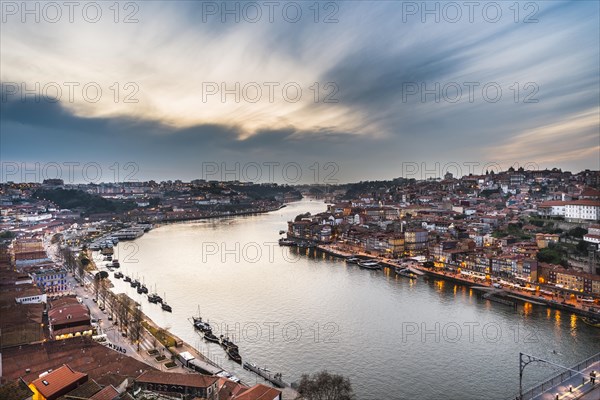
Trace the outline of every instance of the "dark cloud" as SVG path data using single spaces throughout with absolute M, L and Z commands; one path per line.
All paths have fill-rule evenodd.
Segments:
M 538 24 L 514 23 L 510 15 L 500 23 L 422 24 L 416 18 L 404 24 L 399 16 L 400 6 L 395 2 L 349 2 L 340 4 L 339 24 L 316 24 L 308 17 L 293 25 L 278 18 L 275 23 L 223 23 L 214 17 L 205 23 L 202 18 L 202 4 L 197 2 L 177 2 L 181 25 L 160 27 L 157 46 L 167 46 L 181 36 L 193 32 L 204 41 L 191 51 L 201 52 L 203 43 L 238 34 L 263 40 L 273 54 L 284 55 L 287 62 L 298 64 L 299 72 L 304 64 L 317 63 L 322 74 L 314 79 L 323 82 L 335 82 L 339 88 L 340 120 L 355 116 L 364 125 L 350 133 L 334 126 L 302 130 L 293 125 L 278 129 L 261 129 L 249 136 L 244 127 L 233 124 L 200 124 L 185 128 L 176 128 L 160 122 L 123 117 L 89 118 L 75 116 L 59 103 L 20 101 L 13 98 L 2 100 L 0 122 L 0 157 L 4 160 L 19 161 L 83 159 L 109 163 L 113 160 L 132 160 L 140 163 L 148 178 L 192 178 L 203 161 L 224 162 L 298 162 L 305 166 L 332 161 L 340 165 L 340 179 L 346 181 L 400 175 L 402 161 L 486 161 L 484 150 L 494 145 L 506 145 L 525 131 L 556 123 L 582 112 L 599 109 L 599 73 L 598 2 L 565 3 L 559 2 L 539 3 Z M 402 96 L 407 83 L 427 84 L 474 81 L 483 83 L 496 79 L 509 86 L 515 78 L 522 84 L 533 80 L 538 86 L 537 103 L 514 102 L 509 88 L 505 85 L 502 100 L 496 103 L 483 101 L 451 103 L 447 101 L 436 102 L 433 97 L 410 96 L 406 102 Z M 599 167 L 596 160 L 582 159 L 563 166 L 570 169 Z M 165 3 L 144 10 L 157 13 L 162 8 L 173 11 L 171 6 Z M 324 104 L 310 104 L 304 110 L 307 114 Z M 261 54 L 260 64 L 269 65 L 270 57 Z M 155 67 L 152 73 L 160 75 L 160 67 Z

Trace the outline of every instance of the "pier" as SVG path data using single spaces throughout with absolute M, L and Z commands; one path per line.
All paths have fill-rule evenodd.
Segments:
M 279 388 L 283 388 L 290 387 L 290 385 L 281 379 L 281 374 L 273 374 L 265 369 L 261 368 L 254 364 L 246 362 L 243 362 L 243 368 L 253 372 L 261 377 Z

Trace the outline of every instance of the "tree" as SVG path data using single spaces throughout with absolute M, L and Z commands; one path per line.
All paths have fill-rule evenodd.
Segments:
M 129 331 L 130 333 L 130 339 L 133 344 L 137 344 L 137 350 L 140 351 L 140 342 L 143 336 L 143 327 L 142 323 L 143 319 L 143 315 L 141 310 L 141 306 L 138 302 L 133 304 L 132 317 Z
M 64 263 L 65 267 L 67 267 L 73 274 L 78 264 L 72 250 L 68 247 L 64 247 L 60 249 L 60 255 Z
M 544 262 L 554 264 L 560 264 L 562 259 L 561 252 L 554 248 L 548 247 L 549 248 L 544 248 L 540 250 L 537 254 L 537 261 Z
M 583 238 L 583 237 L 587 232 L 588 231 L 584 228 L 578 227 L 571 229 L 568 232 L 569 236 L 571 236 L 577 238 Z
M 127 295 L 121 294 L 117 303 L 117 313 L 121 329 L 125 332 L 127 332 L 129 323 L 129 319 L 131 310 L 131 306 L 133 302 Z
M 347 400 L 354 399 L 353 389 L 348 378 L 340 375 L 331 374 L 326 371 L 322 371 L 311 376 L 306 374 L 302 375 L 298 388 L 301 398 L 307 400 Z
M 582 254 L 586 254 L 588 253 L 588 249 L 589 243 L 584 240 L 580 240 L 577 245 L 576 248 L 578 252 Z
M 104 307 L 106 307 L 108 302 L 109 284 L 107 280 L 102 278 L 100 279 L 99 292 L 99 302 L 101 302 Z

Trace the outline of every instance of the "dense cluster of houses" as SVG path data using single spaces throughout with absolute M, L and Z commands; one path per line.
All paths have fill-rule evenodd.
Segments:
M 350 199 L 338 201 L 328 206 L 327 211 L 316 215 L 300 215 L 288 223 L 288 238 L 335 245 L 342 250 L 391 258 L 412 257 L 419 256 L 434 263 L 436 267 L 454 271 L 461 270 L 485 277 L 491 276 L 530 282 L 556 283 L 570 289 L 600 296 L 600 246 L 600 191 L 588 185 L 597 181 L 597 174 L 583 173 L 577 176 L 556 171 L 508 171 L 504 173 L 464 177 L 456 180 L 450 173 L 441 180 L 403 182 L 395 185 L 372 186 Z M 573 265 L 561 266 L 538 261 L 537 256 L 539 251 L 560 242 L 562 236 L 556 233 L 555 223 L 566 230 L 579 226 L 588 232 L 582 238 L 589 246 L 589 257 L 583 261 L 572 260 Z M 562 212 L 548 213 L 548 204 L 564 203 Z

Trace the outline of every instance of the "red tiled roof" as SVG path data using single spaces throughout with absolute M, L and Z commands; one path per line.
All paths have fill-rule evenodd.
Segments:
M 568 203 L 565 201 L 548 201 L 538 204 L 538 208 L 543 207 L 562 206 L 566 205 Z
M 90 396 L 90 400 L 112 400 L 116 398 L 119 394 L 119 392 L 111 385 L 109 385 L 91 397 Z
M 218 377 L 209 376 L 197 374 L 168 373 L 159 371 L 147 371 L 135 379 L 138 382 L 152 383 L 159 384 L 168 384 L 200 388 L 206 388 L 218 381 Z
M 241 384 L 237 383 L 225 378 L 219 378 L 219 382 L 218 384 L 219 388 L 219 392 L 218 392 L 220 400 L 230 400 L 235 399 L 237 395 L 244 391 L 249 389 Z
M 271 387 L 261 384 L 257 384 L 234 398 L 237 400 L 272 400 L 276 398 L 281 395 L 281 391 Z
M 592 197 L 596 197 L 600 196 L 600 191 L 593 188 L 588 188 L 590 187 L 586 188 L 581 192 L 580 196 Z
M 71 370 L 72 369 L 66 364 L 61 367 L 44 376 L 33 381 L 32 383 L 41 394 L 46 398 L 51 398 L 69 386 L 74 384 L 79 381 L 87 380 L 87 374 Z
M 67 297 L 65 298 L 59 299 L 52 302 L 50 311 L 48 313 L 49 322 L 54 325 L 57 325 L 69 322 L 76 322 L 89 321 L 90 319 L 89 309 L 84 305 L 79 303 L 75 298 Z
M 600 200 L 572 200 L 574 201 L 569 201 L 565 203 L 568 205 L 572 205 L 591 206 L 599 206 L 600 208 Z

